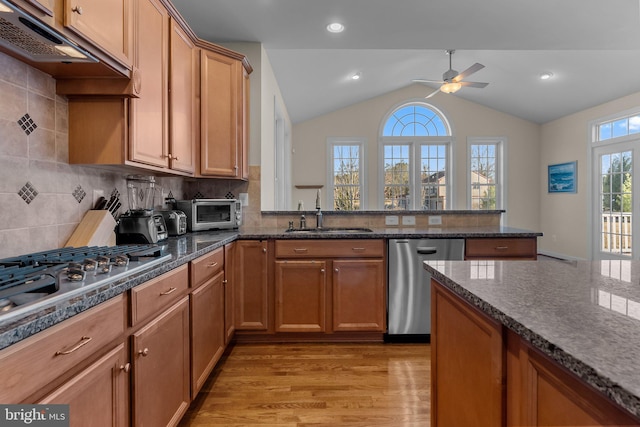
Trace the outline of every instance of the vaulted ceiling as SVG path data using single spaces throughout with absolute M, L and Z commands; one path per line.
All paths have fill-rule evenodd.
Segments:
M 296 123 L 413 84 L 412 79 L 422 78 L 439 80 L 450 65 L 445 49 L 456 49 L 452 58 L 454 70 L 462 71 L 477 61 L 486 67 L 466 79 L 490 83 L 485 89 L 463 88 L 454 95 L 439 93 L 430 99 L 437 103 L 438 97 L 457 96 L 541 124 L 640 90 L 640 3 L 635 0 L 539 0 L 526 2 L 517 0 L 292 0 L 173 0 L 174 4 L 199 37 L 215 43 L 258 42 L 263 44 L 274 71 L 292 121 Z M 341 34 L 330 34 L 325 27 L 332 22 L 344 23 L 345 29 Z M 542 72 L 552 72 L 552 78 L 544 81 L 539 78 Z M 425 97 L 439 86 L 424 87 Z M 355 82 L 350 76 L 361 72 L 361 78 Z

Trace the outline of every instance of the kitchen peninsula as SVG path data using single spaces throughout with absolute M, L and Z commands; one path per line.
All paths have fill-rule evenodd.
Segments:
M 640 290 L 637 286 L 640 276 L 640 266 L 637 262 L 614 260 L 569 262 L 549 260 L 532 262 L 472 261 L 447 262 L 424 266 L 432 275 L 432 426 L 461 425 L 638 425 L 640 421 L 640 375 L 637 368 L 637 356 L 640 345 Z M 459 401 L 464 401 L 464 410 L 460 409 Z

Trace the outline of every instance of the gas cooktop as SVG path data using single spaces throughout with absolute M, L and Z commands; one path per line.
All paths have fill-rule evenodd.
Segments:
M 156 245 L 120 245 L 120 246 L 65 248 L 29 254 L 0 260 L 0 322 L 5 322 L 18 316 L 64 299 L 113 282 L 161 263 L 171 258 L 171 254 L 164 254 L 161 247 Z

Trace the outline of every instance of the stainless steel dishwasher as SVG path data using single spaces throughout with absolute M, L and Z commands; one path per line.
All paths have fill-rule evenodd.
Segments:
M 388 332 L 385 337 L 386 341 L 421 342 L 430 342 L 431 323 L 430 308 L 431 301 L 430 290 L 430 274 L 423 268 L 423 260 L 464 260 L 464 239 L 444 239 L 390 239 L 388 246 Z

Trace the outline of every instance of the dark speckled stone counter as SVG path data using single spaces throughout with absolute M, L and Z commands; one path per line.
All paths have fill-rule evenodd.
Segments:
M 460 296 L 528 341 L 535 347 L 634 414 L 640 417 L 640 371 L 638 367 L 640 355 L 640 262 L 626 261 L 563 262 L 562 261 L 452 261 L 425 266 L 432 276 Z
M 41 307 L 22 316 L 3 322 L 0 315 L 0 349 L 7 347 L 101 303 L 151 279 L 180 266 L 196 258 L 237 239 L 295 239 L 392 238 L 418 238 L 513 237 L 533 237 L 543 235 L 540 233 L 505 227 L 474 227 L 472 228 L 431 228 L 427 229 L 407 228 L 374 228 L 373 232 L 359 233 L 306 233 L 302 234 L 286 232 L 285 228 L 264 228 L 189 233 L 183 236 L 172 237 L 158 245 L 163 247 L 165 253 L 171 254 L 171 258 L 159 266 L 151 267 L 147 270 L 98 288 L 91 289 L 81 295 Z
M 171 258 L 160 265 L 98 288 L 92 289 L 81 295 L 49 305 L 46 305 L 24 315 L 3 323 L 0 316 L 0 350 L 99 304 L 151 279 L 171 270 L 236 239 L 238 235 L 237 231 L 231 232 L 206 232 L 190 233 L 183 236 L 169 238 L 168 240 L 159 243 L 165 253 L 171 254 Z

